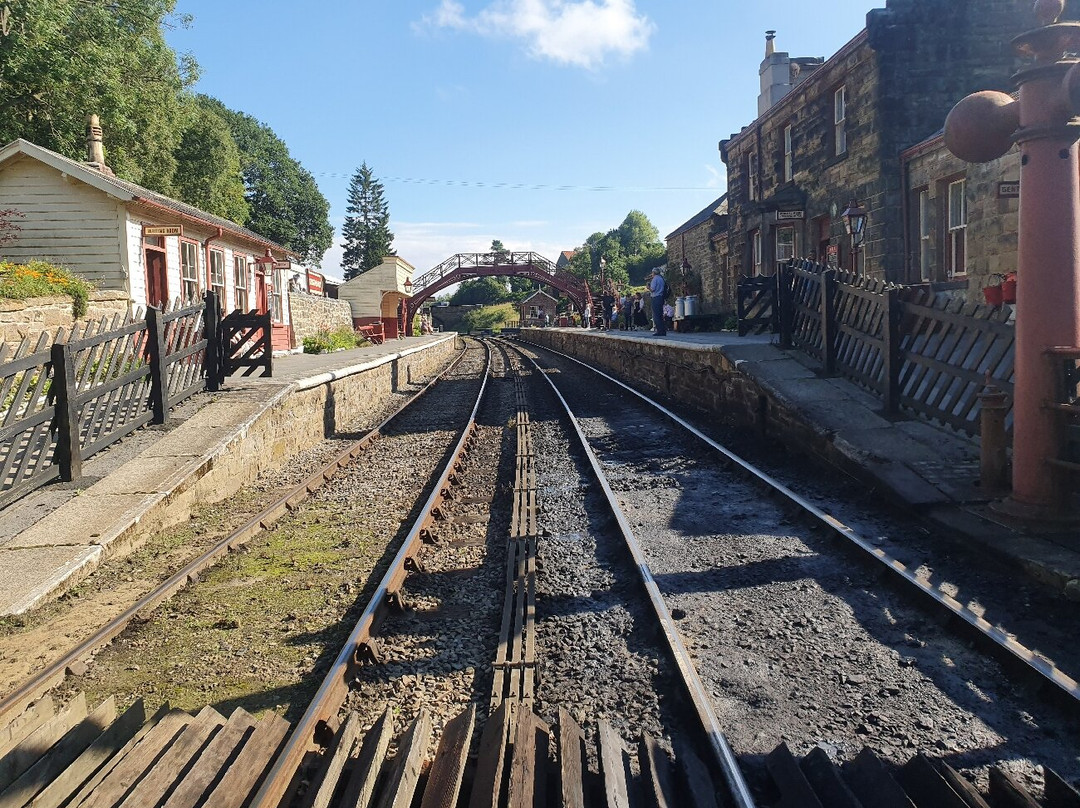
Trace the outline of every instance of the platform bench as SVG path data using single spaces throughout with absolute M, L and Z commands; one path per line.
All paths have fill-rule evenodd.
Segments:
M 380 323 L 380 326 L 372 325 L 363 325 L 356 328 L 369 342 L 375 345 L 381 345 L 384 341 L 384 334 Z

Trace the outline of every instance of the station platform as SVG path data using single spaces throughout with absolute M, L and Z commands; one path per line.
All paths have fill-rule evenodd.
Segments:
M 171 412 L 168 424 L 143 428 L 83 463 L 83 478 L 72 483 L 46 485 L 0 511 L 0 616 L 19 615 L 70 589 L 106 559 L 139 545 L 150 533 L 186 520 L 197 505 L 219 501 L 336 429 L 337 425 L 380 410 L 387 394 L 410 377 L 427 377 L 449 360 L 458 337 L 452 333 L 408 338 L 324 355 L 292 354 L 274 358 L 272 377 L 229 377 L 221 393 L 199 393 Z
M 605 370 L 625 382 L 635 382 L 702 410 L 718 411 L 727 406 L 741 407 L 745 414 L 761 408 L 760 397 L 767 397 L 771 432 L 793 438 L 798 447 L 817 454 L 883 493 L 897 504 L 992 553 L 1026 573 L 1036 584 L 1080 603 L 1080 524 L 1021 522 L 1002 515 L 993 508 L 995 494 L 979 488 L 980 464 L 978 440 L 918 418 L 887 418 L 880 399 L 847 379 L 822 376 L 811 359 L 798 350 L 781 350 L 772 334 L 739 336 L 735 332 L 669 333 L 659 338 L 646 331 L 604 331 L 575 328 L 522 329 L 518 339 L 559 350 Z

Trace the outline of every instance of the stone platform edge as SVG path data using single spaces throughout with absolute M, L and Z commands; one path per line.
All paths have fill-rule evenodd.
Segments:
M 194 508 L 222 501 L 263 474 L 280 467 L 296 454 L 344 428 L 376 416 L 403 376 L 429 377 L 446 364 L 455 350 L 456 334 L 447 338 L 290 382 L 231 380 L 237 387 L 212 394 L 214 399 L 152 446 L 33 525 L 0 550 L 0 557 L 38 571 L 22 578 L 27 585 L 21 592 L 9 591 L 0 596 L 0 616 L 22 614 L 69 591 L 107 560 L 137 550 L 154 534 L 189 519 Z M 51 566 L 42 574 L 39 566 L 43 561 Z M 71 506 L 87 516 L 85 520 L 72 512 Z M 99 526 L 86 523 L 96 514 Z

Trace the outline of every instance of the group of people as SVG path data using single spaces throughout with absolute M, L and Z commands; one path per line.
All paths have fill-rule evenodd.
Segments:
M 608 284 L 599 300 L 601 309 L 597 327 L 602 330 L 613 330 L 617 325 L 619 330 L 632 331 L 652 328 L 652 333 L 657 336 L 665 336 L 674 311 L 665 301 L 667 290 L 666 282 L 659 270 L 653 269 L 648 276 L 646 293 L 626 291 L 617 295 L 613 284 Z M 592 303 L 587 301 L 583 316 L 583 326 L 587 329 L 593 327 Z

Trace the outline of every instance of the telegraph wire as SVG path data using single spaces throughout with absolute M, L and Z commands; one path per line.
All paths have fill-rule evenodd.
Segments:
M 621 192 L 654 192 L 717 191 L 717 187 L 697 186 L 659 186 L 561 185 L 503 182 L 493 182 L 447 179 L 403 177 L 390 176 L 377 178 L 384 184 L 401 184 L 501 190 L 516 190 L 562 192 L 594 192 L 598 193 Z M 338 172 L 318 172 L 313 176 L 337 179 L 351 179 L 352 175 Z

